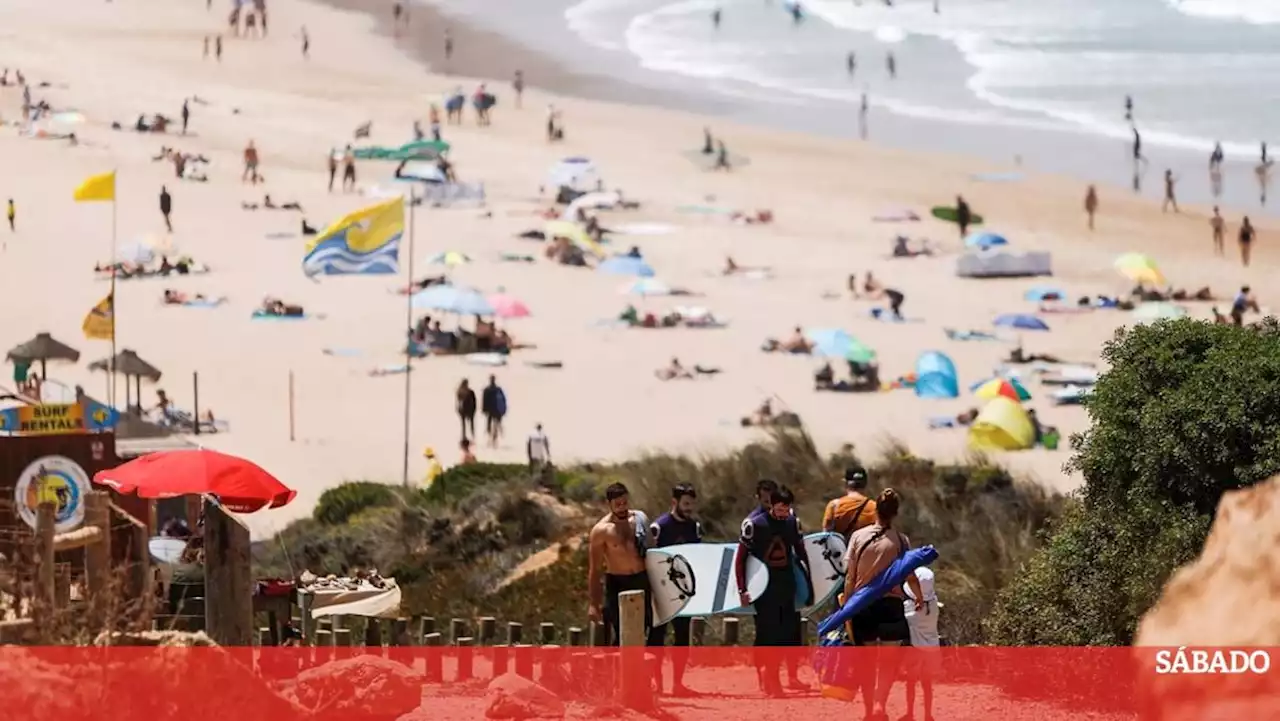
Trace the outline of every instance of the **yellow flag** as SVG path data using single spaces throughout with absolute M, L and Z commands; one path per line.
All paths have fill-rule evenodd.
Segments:
M 109 340 L 114 334 L 114 310 L 113 295 L 108 295 L 88 312 L 81 328 L 86 338 L 98 340 Z
M 115 171 L 92 176 L 81 183 L 74 192 L 74 200 L 78 202 L 109 201 L 115 201 Z

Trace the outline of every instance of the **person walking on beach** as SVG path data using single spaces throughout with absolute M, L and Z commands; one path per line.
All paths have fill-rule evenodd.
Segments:
M 502 422 L 507 412 L 507 401 L 504 390 L 497 384 L 495 375 L 491 375 L 487 386 L 483 389 L 481 401 L 481 412 L 485 415 L 486 425 L 486 432 L 491 447 L 497 447 L 499 440 L 503 433 Z
M 11 232 L 16 232 L 16 208 L 14 200 L 11 198 L 7 200 L 6 215 Z
M 454 50 L 454 41 L 450 29 L 446 28 L 444 32 L 444 56 L 446 63 L 450 61 Z
M 1125 121 L 1133 125 L 1134 120 L 1132 95 L 1126 95 L 1124 104 L 1125 110 Z
M 866 469 L 861 466 L 855 465 L 846 468 L 844 475 L 845 495 L 829 502 L 824 510 L 823 523 L 823 531 L 839 533 L 846 541 L 855 531 L 873 523 L 875 519 L 875 501 L 863 494 L 869 481 Z
M 1268 147 L 1266 141 L 1261 141 L 1260 146 L 1260 159 L 1261 163 L 1265 164 L 1269 164 L 1268 155 Z
M 182 132 L 183 135 L 187 135 L 190 118 L 190 112 L 189 101 L 188 99 L 184 99 L 181 110 Z
M 336 149 L 331 148 L 327 158 L 328 180 L 328 190 L 331 194 L 333 187 L 338 167 L 338 162 Z
M 720 28 L 722 17 L 722 10 L 718 7 L 713 10 L 712 17 L 713 28 L 717 30 Z
M 1209 171 L 1211 190 L 1212 195 L 1215 199 L 1221 197 L 1223 178 L 1222 165 L 1226 156 L 1220 142 L 1215 142 L 1214 148 L 1209 160 Z
M 1224 255 L 1225 230 L 1226 228 L 1225 220 L 1221 215 L 1218 206 L 1214 206 L 1212 215 L 1210 222 L 1214 247 L 1215 255 L 1220 257 Z
M 1086 211 L 1088 220 L 1088 228 L 1092 231 L 1095 227 L 1095 215 L 1098 208 L 1098 197 L 1096 187 L 1092 184 L 1088 186 L 1084 202 L 1084 207 Z
M 900 510 L 900 498 L 893 488 L 885 488 L 876 499 L 876 522 L 857 531 L 850 537 L 844 559 L 847 570 L 843 597 L 847 599 L 879 576 L 912 547 L 909 538 L 893 527 Z M 906 592 L 899 587 L 890 590 L 851 619 L 854 645 L 866 647 L 898 647 L 911 639 L 905 613 Z M 878 659 L 860 675 L 859 684 L 866 718 L 883 718 L 889 693 L 898 676 L 898 657 L 886 654 Z M 924 595 L 918 578 L 912 574 L 907 580 L 917 614 L 925 608 Z
M 1259 186 L 1260 198 L 1260 204 L 1265 206 L 1266 202 L 1272 164 L 1273 161 L 1264 161 L 1255 166 L 1255 175 Z
M 517 68 L 514 74 L 512 86 L 515 96 L 515 108 L 518 110 L 522 108 L 522 97 L 525 86 L 523 72 Z
M 813 597 L 810 565 L 800 527 L 793 514 L 794 496 L 788 488 L 782 486 L 771 492 L 767 512 L 754 511 L 742 522 L 738 547 L 733 560 L 740 604 L 754 607 L 756 618 L 756 647 L 797 647 L 802 643 L 800 616 L 796 608 L 797 575 L 793 572 L 793 565 L 800 567 L 808 598 Z M 779 668 L 777 650 L 757 661 L 757 671 L 763 691 L 771 695 L 782 695 L 782 689 L 778 676 Z M 748 556 L 754 557 L 768 569 L 769 580 L 765 593 L 753 600 L 747 593 L 746 570 Z M 793 684 L 800 679 L 792 679 Z
M 680 483 L 672 488 L 670 510 L 656 518 L 651 527 L 654 547 L 660 548 L 670 546 L 703 542 L 701 524 L 695 519 L 697 494 L 693 486 L 687 483 Z M 691 642 L 690 629 L 691 619 L 678 617 L 665 624 L 653 627 L 648 636 L 647 646 L 660 649 L 665 647 L 669 627 L 674 630 L 672 695 L 677 697 L 691 695 L 683 681 L 689 658 L 688 651 Z M 656 667 L 655 680 L 660 693 L 663 686 L 661 662 Z
M 468 379 L 463 379 L 455 393 L 455 409 L 460 421 L 462 432 L 462 440 L 475 439 L 475 417 L 477 409 L 477 401 L 475 393 L 470 387 Z M 470 434 L 467 433 L 470 428 Z
M 215 39 L 215 57 L 216 61 L 220 63 L 221 61 L 223 50 L 223 45 L 222 36 L 218 35 Z
M 305 25 L 302 26 L 300 31 L 301 49 L 301 54 L 304 60 L 309 58 L 309 51 L 310 43 L 309 34 Z
M 210 52 L 210 36 L 205 36 L 203 40 L 203 51 L 202 58 L 207 60 L 209 56 Z
M 348 144 L 344 150 L 342 161 L 343 169 L 343 179 L 342 183 L 344 192 L 351 192 L 355 190 L 357 181 L 354 152 L 352 146 Z
M 938 630 L 938 615 L 942 605 L 937 598 L 932 569 L 921 567 L 915 570 L 914 575 L 923 594 L 924 608 L 916 611 L 915 597 L 909 583 L 904 584 L 902 590 L 907 597 L 904 601 L 904 609 L 910 637 L 910 650 L 907 654 L 905 681 L 905 691 L 907 711 L 905 718 L 913 719 L 915 706 L 915 687 L 917 683 L 921 685 L 924 717 L 927 721 L 933 719 L 933 682 L 940 670 L 940 636 Z
M 242 182 L 248 181 L 255 185 L 262 179 L 258 172 L 259 158 L 258 150 L 251 139 L 243 152 L 244 164 L 244 170 L 242 174 Z
M 966 238 L 972 219 L 972 213 L 969 206 L 962 196 L 957 196 L 956 201 L 956 216 L 955 221 L 958 226 L 961 239 Z
M 851 78 L 856 74 L 857 60 L 855 51 L 851 51 L 847 53 L 846 64 L 847 73 Z
M 1250 264 L 1252 243 L 1255 240 L 1256 232 L 1250 220 L 1247 216 L 1243 218 L 1241 227 L 1238 233 L 1238 242 L 1243 266 L 1247 268 Z
M 716 160 L 714 170 L 723 170 L 727 171 L 731 170 L 731 166 L 729 157 L 725 143 L 721 140 L 716 140 Z
M 620 646 L 620 596 L 622 592 L 638 590 L 643 591 L 644 628 L 647 635 L 652 626 L 650 588 L 644 560 L 645 553 L 652 540 L 648 518 L 642 511 L 631 509 L 628 488 L 620 483 L 613 483 L 605 489 L 606 515 L 594 525 L 589 534 L 588 594 L 589 600 L 588 614 L 591 621 L 605 624 L 606 646 Z
M 861 139 L 865 141 L 868 136 L 868 122 L 869 102 L 867 93 L 863 92 L 860 99 L 859 114 L 859 134 Z
M 895 56 L 892 51 L 889 51 L 886 56 L 886 67 L 890 80 L 896 79 L 896 71 L 897 69 Z
M 165 186 L 162 186 L 159 196 L 159 207 L 165 223 L 167 231 L 172 233 L 173 229 L 171 223 L 170 216 L 172 208 L 172 199 Z
M 1164 176 L 1164 200 L 1162 204 L 1162 212 L 1166 212 L 1171 205 L 1174 212 L 1179 213 L 1180 211 L 1177 204 L 1175 192 L 1176 179 L 1171 169 L 1166 169 Z
M 542 423 L 537 423 L 534 432 L 529 435 L 526 445 L 526 451 L 530 472 L 536 476 L 541 476 L 542 472 L 552 464 L 549 440 L 543 429 Z

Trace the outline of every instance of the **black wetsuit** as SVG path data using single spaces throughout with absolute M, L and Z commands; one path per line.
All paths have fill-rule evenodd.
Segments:
M 756 646 L 798 646 L 801 642 L 800 615 L 795 605 L 796 579 L 792 566 L 794 555 L 803 542 L 799 525 L 794 515 L 786 520 L 778 520 L 758 509 L 743 522 L 740 543 L 769 569 L 769 582 L 765 593 L 753 603 L 756 614 Z

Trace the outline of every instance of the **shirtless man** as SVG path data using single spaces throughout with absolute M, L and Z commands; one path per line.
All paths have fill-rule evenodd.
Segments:
M 648 579 L 644 562 L 644 552 L 651 543 L 650 522 L 644 513 L 629 508 L 629 490 L 622 483 L 613 483 L 605 489 L 605 496 L 608 512 L 591 530 L 589 538 L 589 567 L 588 571 L 589 615 L 591 621 L 606 624 L 606 645 L 620 645 L 620 617 L 619 596 L 623 591 L 640 590 L 645 591 L 645 634 L 651 629 L 652 621 Z

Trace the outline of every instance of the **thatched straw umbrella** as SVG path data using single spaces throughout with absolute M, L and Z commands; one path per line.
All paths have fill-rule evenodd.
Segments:
M 41 370 L 41 380 L 47 380 L 47 361 L 51 360 L 64 361 L 73 363 L 79 360 L 80 355 L 79 351 L 55 339 L 48 332 L 41 332 L 31 339 L 11 349 L 7 355 L 7 360 L 17 363 L 21 362 L 30 363 L 39 362 Z
M 95 361 L 89 365 L 89 370 L 114 372 L 126 377 L 126 410 L 136 404 L 140 411 L 141 401 L 141 382 L 144 378 L 152 382 L 158 382 L 162 374 L 159 369 L 139 357 L 135 351 L 128 349 L 123 349 L 116 356 Z M 130 404 L 130 380 L 134 381 L 136 388 L 136 394 L 133 399 L 134 403 Z

